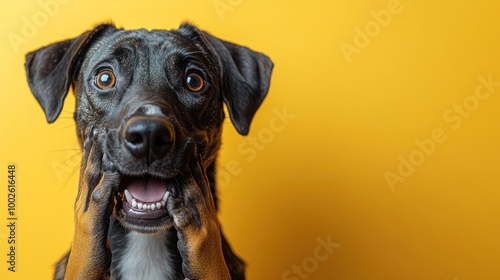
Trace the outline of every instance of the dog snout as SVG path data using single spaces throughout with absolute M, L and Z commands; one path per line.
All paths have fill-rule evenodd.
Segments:
M 173 147 L 175 138 L 175 132 L 173 124 L 168 119 L 160 117 L 142 116 L 138 116 L 130 119 L 125 124 L 122 135 L 126 147 L 134 157 L 145 160 L 149 163 L 155 160 L 165 157 L 169 150 Z

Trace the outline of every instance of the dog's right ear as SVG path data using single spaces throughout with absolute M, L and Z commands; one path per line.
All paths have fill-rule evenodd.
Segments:
M 92 42 L 97 38 L 105 31 L 111 29 L 117 29 L 111 24 L 102 24 L 90 31 L 88 31 L 76 38 L 52 44 L 27 54 L 26 57 L 25 67 L 29 86 L 32 92 L 44 111 L 48 123 L 54 122 L 59 115 L 62 109 L 64 100 L 68 92 L 70 86 L 74 79 L 74 75 L 78 70 L 81 59 Z

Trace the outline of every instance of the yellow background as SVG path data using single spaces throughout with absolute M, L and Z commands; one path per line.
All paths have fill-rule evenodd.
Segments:
M 99 22 L 110 20 L 124 28 L 173 29 L 186 19 L 217 36 L 267 53 L 275 63 L 270 92 L 254 121 L 248 138 L 239 136 L 227 120 L 220 162 L 226 171 L 221 171 L 221 221 L 233 247 L 248 262 L 248 279 L 394 279 L 458 280 L 467 279 L 500 279 L 500 87 L 495 85 L 489 95 L 481 100 L 474 97 L 480 77 L 500 82 L 500 5 L 494 1 L 448 1 L 400 0 L 397 12 L 382 27 L 373 16 L 397 4 L 395 0 L 275 1 L 225 0 L 98 1 L 66 0 L 50 16 L 37 1 L 2 1 L 0 12 L 0 175 L 2 179 L 0 191 L 0 279 L 50 279 L 54 262 L 69 248 L 72 236 L 72 214 L 80 159 L 72 119 L 75 98 L 69 94 L 62 114 L 55 124 L 47 125 L 41 109 L 28 89 L 23 66 L 25 53 L 58 40 L 75 37 Z M 6 184 L 7 166 L 11 161 L 17 164 L 18 194 L 17 273 L 7 272 Z M 435 128 L 444 133 L 445 140 L 423 157 L 416 142 L 430 138 Z M 320 240 L 335 242 L 336 249 L 321 260 L 314 259 Z M 467 117 L 443 116 L 465 101 L 468 105 Z M 37 15 L 39 25 L 33 34 L 23 35 L 24 18 L 33 23 Z M 285 273 L 295 265 L 309 271 L 300 277 Z M 398 171 L 400 164 L 412 157 L 414 171 Z M 391 188 L 385 177 L 387 171 L 402 178 Z M 347 44 L 356 47 L 356 41 L 360 47 L 348 57 L 340 49 Z M 369 41 L 357 38 L 357 28 L 371 34 Z M 17 47 L 8 39 L 13 33 L 24 39 Z M 277 120 L 277 112 L 294 115 L 284 123 Z M 226 5 L 227 11 L 216 11 L 215 4 Z

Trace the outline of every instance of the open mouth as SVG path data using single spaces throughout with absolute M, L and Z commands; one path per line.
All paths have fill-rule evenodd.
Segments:
M 171 189 L 176 182 L 175 179 L 163 179 L 148 175 L 146 176 L 123 176 L 119 191 L 116 198 L 115 210 L 115 214 L 119 221 L 127 228 L 144 232 L 153 232 L 169 226 L 172 222 L 170 217 L 166 208 L 166 203 Z

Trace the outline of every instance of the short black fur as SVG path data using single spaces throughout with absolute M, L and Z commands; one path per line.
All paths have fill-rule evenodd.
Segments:
M 102 24 L 76 38 L 52 44 L 27 54 L 25 67 L 29 86 L 44 111 L 48 122 L 53 123 L 61 112 L 66 95 L 72 85 L 77 101 L 74 116 L 76 122 L 78 139 L 83 150 L 84 140 L 93 128 L 106 133 L 100 140 L 104 155 L 121 174 L 128 176 L 150 176 L 174 180 L 182 177 L 190 158 L 199 154 L 203 159 L 203 166 L 209 179 L 213 197 L 217 207 L 217 195 L 215 177 L 215 168 L 221 137 L 224 116 L 223 103 L 227 106 L 230 118 L 236 129 L 242 135 L 248 134 L 251 121 L 268 92 L 273 64 L 267 56 L 238 45 L 221 40 L 189 24 L 182 24 L 179 29 L 170 31 L 158 30 L 148 31 L 143 29 L 130 31 L 116 28 L 113 24 Z M 181 265 L 182 261 L 176 246 L 177 240 L 174 228 L 164 226 L 171 222 L 168 217 L 153 224 L 131 220 L 120 215 L 120 202 L 116 203 L 110 226 L 109 236 L 113 257 L 111 268 L 111 279 L 121 279 L 117 266 L 126 245 L 124 240 L 129 231 L 152 232 L 163 231 L 165 240 L 174 257 L 170 264 L 177 273 L 176 279 L 183 279 Z M 136 157 L 127 146 L 124 134 L 131 121 L 140 117 L 157 118 L 172 125 L 172 151 L 158 158 Z M 222 247 L 226 263 L 233 279 L 244 279 L 244 263 L 232 250 L 222 233 Z M 103 69 L 111 69 L 116 77 L 116 86 L 110 89 L 96 88 L 95 77 Z M 189 92 L 184 85 L 185 76 L 191 72 L 195 72 L 203 77 L 206 84 L 200 92 Z M 58 263 L 55 279 L 62 279 L 69 254 Z M 183 190 L 174 188 L 172 192 Z

